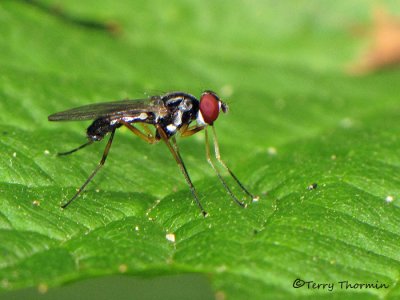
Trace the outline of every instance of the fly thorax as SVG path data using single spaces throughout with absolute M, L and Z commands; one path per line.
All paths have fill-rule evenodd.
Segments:
M 183 112 L 179 110 L 180 111 L 177 111 L 174 115 L 173 121 L 173 125 L 177 126 L 175 127 L 180 127 L 182 124 L 182 120 Z
M 169 137 L 174 135 L 183 125 L 187 125 L 191 123 L 196 118 L 198 110 L 199 105 L 197 99 L 191 96 L 186 95 L 182 95 L 179 93 L 175 93 L 177 94 L 168 95 L 169 98 L 165 100 L 165 105 L 169 112 L 169 114 L 164 116 L 160 120 L 161 125 L 168 135 Z
M 172 124 L 168 124 L 166 127 L 166 129 L 168 136 L 170 136 L 174 135 L 177 131 L 178 129 L 176 125 Z
M 179 128 L 180 127 L 185 124 L 189 124 L 194 120 L 196 119 L 198 108 L 198 104 L 197 102 L 192 100 L 193 99 L 186 99 L 182 101 L 182 102 L 179 106 L 179 112 L 181 113 L 177 119 L 176 118 L 177 123 L 179 120 L 180 124 Z
M 182 119 L 183 113 L 182 111 L 178 109 L 173 115 L 171 119 L 169 124 L 166 125 L 166 130 L 169 136 L 173 136 L 182 125 Z

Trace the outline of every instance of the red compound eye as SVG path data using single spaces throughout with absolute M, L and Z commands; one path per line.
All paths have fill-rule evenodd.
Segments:
M 200 111 L 204 120 L 204 122 L 210 125 L 214 124 L 213 123 L 218 117 L 220 109 L 219 98 L 214 93 L 210 92 L 204 92 L 201 97 L 200 100 Z

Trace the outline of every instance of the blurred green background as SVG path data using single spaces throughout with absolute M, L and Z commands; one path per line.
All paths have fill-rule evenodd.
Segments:
M 0 175 L 0 299 L 104 299 L 114 296 L 120 299 L 303 299 L 394 299 L 398 296 L 400 215 L 397 202 L 399 195 L 399 86 L 400 72 L 395 66 L 382 70 L 379 65 L 368 73 L 353 75 L 347 71 L 364 59 L 374 41 L 377 26 L 373 11 L 381 9 L 394 18 L 400 15 L 398 1 L 190 1 L 186 0 L 162 1 L 4 1 L 0 2 L 0 108 L 1 112 Z M 210 217 L 204 220 L 193 203 L 185 183 L 164 145 L 146 145 L 125 131 L 119 131 L 105 167 L 88 188 L 87 192 L 66 211 L 59 210 L 59 204 L 72 195 L 100 159 L 104 144 L 94 145 L 71 157 L 56 158 L 55 152 L 69 150 L 83 143 L 86 123 L 49 123 L 46 118 L 51 113 L 89 103 L 147 96 L 180 89 L 197 96 L 205 89 L 215 90 L 230 106 L 230 114 L 220 117 L 216 125 L 223 157 L 249 189 L 260 196 L 260 201 L 243 210 L 231 203 L 204 159 L 204 143 L 201 135 L 179 141 L 184 160 Z M 292 288 L 296 278 L 322 283 L 342 281 L 389 284 L 389 289 L 339 289 L 337 285 L 333 293 L 323 289 Z M 78 23 L 84 21 L 107 25 L 115 31 L 90 28 Z M 175 233 L 176 244 L 166 240 L 165 233 Z M 313 183 L 319 184 L 315 191 L 306 188 Z M 400 39 L 395 30 L 390 40 Z

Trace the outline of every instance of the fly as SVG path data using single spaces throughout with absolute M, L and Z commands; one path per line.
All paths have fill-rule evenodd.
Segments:
M 200 201 L 194 185 L 191 180 L 179 151 L 175 137 L 178 132 L 183 137 L 190 136 L 200 131 L 205 130 L 206 157 L 208 162 L 216 173 L 218 177 L 228 194 L 239 206 L 247 206 L 235 196 L 219 172 L 211 158 L 209 143 L 208 127 L 212 127 L 214 149 L 216 158 L 223 168 L 227 171 L 242 190 L 253 199 L 258 199 L 247 190 L 221 158 L 215 129 L 213 125 L 220 112 L 227 113 L 228 107 L 213 91 L 204 91 L 199 100 L 190 94 L 182 92 L 173 92 L 140 100 L 125 100 L 112 102 L 92 104 L 71 109 L 53 114 L 48 117 L 49 121 L 72 121 L 93 120 L 92 124 L 87 128 L 87 135 L 88 141 L 80 146 L 67 152 L 59 153 L 59 155 L 67 155 L 75 152 L 95 142 L 102 140 L 106 135 L 110 135 L 101 159 L 97 166 L 71 199 L 60 207 L 65 208 L 78 197 L 105 163 L 117 128 L 125 127 L 144 141 L 152 144 L 161 140 L 165 143 L 179 167 L 202 214 L 207 215 Z M 141 126 L 140 130 L 137 125 Z

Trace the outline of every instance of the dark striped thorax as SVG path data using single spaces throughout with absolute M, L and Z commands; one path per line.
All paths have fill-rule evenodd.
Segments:
M 193 121 L 197 119 L 199 111 L 199 100 L 193 96 L 189 94 L 181 92 L 172 92 L 174 93 L 169 93 L 161 97 L 161 99 L 168 113 L 163 115 L 159 115 L 157 121 L 165 131 L 169 137 L 174 135 L 182 126 L 186 124 L 189 125 Z

